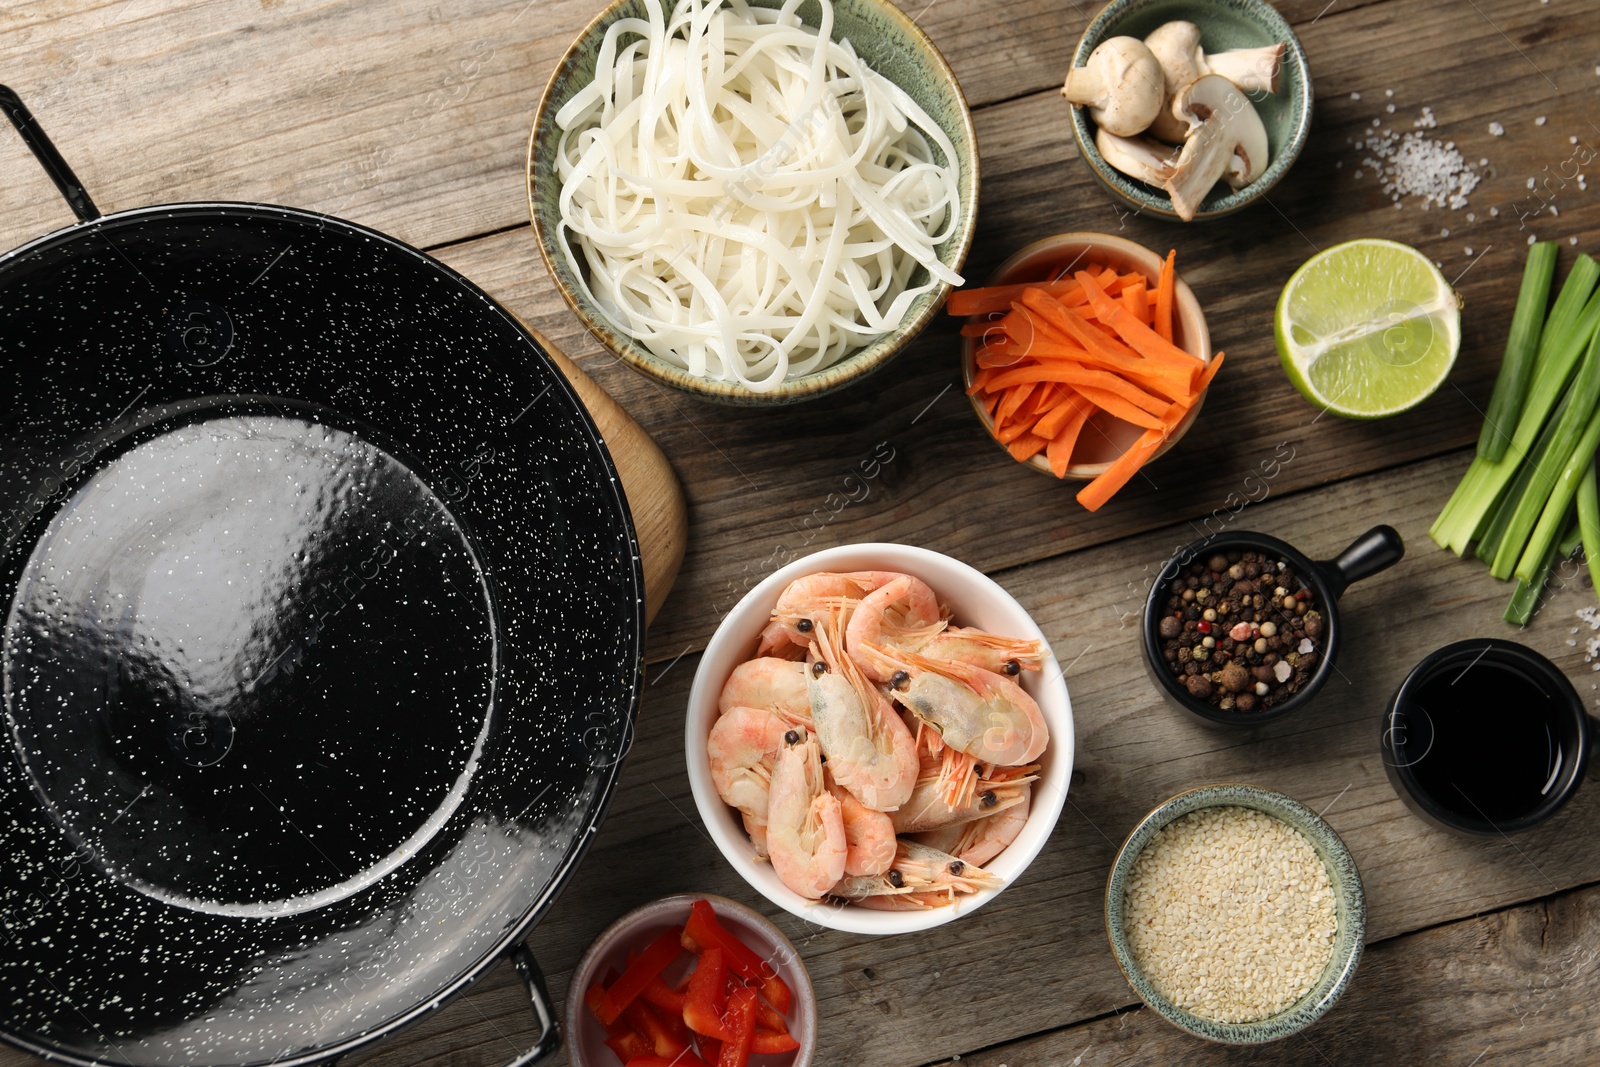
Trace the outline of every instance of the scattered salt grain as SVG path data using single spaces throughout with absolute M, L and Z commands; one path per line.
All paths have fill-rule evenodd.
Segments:
M 1361 94 L 1358 92 L 1353 92 L 1349 95 L 1352 100 L 1359 101 L 1361 98 Z
M 1465 216 L 1470 223 L 1476 221 L 1476 217 L 1475 213 L 1470 212 Z
M 1547 121 L 1547 116 L 1541 115 L 1535 118 L 1535 125 L 1541 127 L 1545 126 Z
M 1491 207 L 1490 212 L 1490 217 L 1498 217 L 1499 213 L 1497 207 Z
M 1468 246 L 1469 247 L 1465 247 L 1464 252 L 1466 256 L 1471 257 L 1474 251 L 1472 247 Z
M 1385 92 L 1386 97 L 1394 97 L 1394 89 L 1386 89 Z M 1600 69 L 1597 69 L 1597 73 L 1600 73 Z
M 1531 190 L 1536 188 L 1536 177 L 1528 177 L 1525 187 Z
M 1498 122 L 1491 122 L 1488 127 L 1488 132 L 1492 135 L 1498 137 L 1504 135 L 1505 131 L 1504 127 Z
M 1536 236 L 1531 234 L 1530 234 L 1527 240 L 1527 243 L 1530 247 L 1536 243 Z
M 1570 135 L 1568 139 L 1570 144 L 1574 145 L 1578 144 L 1578 139 L 1576 135 Z
M 1575 236 L 1571 236 L 1569 239 L 1569 245 L 1576 246 L 1578 242 L 1578 238 Z
M 1443 238 L 1448 238 L 1450 234 L 1449 228 L 1445 228 L 1441 230 L 1440 235 Z
M 1395 105 L 1391 103 L 1387 105 L 1385 109 L 1387 113 L 1393 114 L 1396 110 Z
M 1477 169 L 1463 158 L 1452 141 L 1442 143 L 1417 132 L 1401 133 L 1393 129 L 1380 129 L 1355 146 L 1358 151 L 1364 149 L 1369 154 L 1362 161 L 1364 167 L 1376 173 L 1385 191 L 1400 207 L 1403 196 L 1419 196 L 1422 211 L 1434 206 L 1458 209 L 1467 206 L 1467 198 L 1481 180 Z M 1430 109 L 1424 107 L 1413 128 L 1435 128 L 1438 124 Z M 1374 119 L 1374 126 L 1381 127 L 1381 120 Z

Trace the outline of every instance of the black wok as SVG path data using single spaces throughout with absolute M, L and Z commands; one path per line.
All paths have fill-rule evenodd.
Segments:
M 259 204 L 176 204 L 101 215 L 14 94 L 0 87 L 0 102 L 81 220 L 0 256 L 0 605 L 7 605 L 0 658 L 7 736 L 0 748 L 0 1039 L 73 1064 L 301 1064 L 335 1057 L 424 1016 L 509 954 L 525 978 L 544 1033 L 520 1064 L 543 1058 L 559 1044 L 547 992 L 522 939 L 570 876 L 606 809 L 636 716 L 642 658 L 643 588 L 634 531 L 612 462 L 587 413 L 540 345 L 480 289 L 432 258 L 382 234 L 329 216 Z

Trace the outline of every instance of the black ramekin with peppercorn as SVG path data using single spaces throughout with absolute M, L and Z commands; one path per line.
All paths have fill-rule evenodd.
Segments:
M 1369 530 L 1331 561 L 1314 561 L 1278 538 L 1255 532 L 1222 532 L 1192 543 L 1175 555 L 1153 582 L 1144 612 L 1141 639 L 1147 670 L 1171 702 L 1212 726 L 1257 726 L 1280 718 L 1307 704 L 1334 668 L 1340 637 L 1337 601 L 1350 584 L 1387 568 L 1403 557 L 1404 545 L 1394 528 L 1384 525 Z

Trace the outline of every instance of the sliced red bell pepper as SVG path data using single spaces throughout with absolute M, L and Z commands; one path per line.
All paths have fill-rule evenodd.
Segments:
M 645 988 L 641 995 L 644 1000 L 666 1012 L 674 1013 L 680 1017 L 686 1000 L 686 993 L 672 989 L 658 976 Z
M 641 999 L 636 999 L 625 1009 L 622 1017 L 629 1027 L 644 1037 L 652 1045 L 655 1055 L 667 1057 L 676 1056 L 686 1051 L 689 1043 L 675 1035 L 655 1009 Z M 679 1019 L 680 1030 L 682 1025 Z
M 601 1022 L 608 1025 L 620 1017 L 625 1008 L 636 999 L 653 978 L 659 977 L 660 973 L 676 959 L 681 949 L 681 928 L 676 928 L 660 935 L 628 966 L 616 983 L 608 987 L 597 1015 Z
M 647 1040 L 642 1036 L 630 1030 L 624 1030 L 604 1039 L 604 1044 L 614 1052 L 624 1063 L 641 1056 L 653 1055 L 653 1051 Z
M 719 1058 L 722 1043 L 716 1039 L 705 1035 L 696 1035 L 696 1043 L 701 1056 L 710 1066 L 716 1064 Z
M 792 1005 L 792 990 L 778 975 L 775 967 L 742 942 L 719 922 L 711 905 L 706 900 L 697 900 L 691 906 L 690 917 L 684 929 L 684 946 L 719 947 L 724 951 L 728 969 L 746 979 L 760 984 L 763 996 L 781 1013 L 786 1013 Z
M 626 1061 L 626 1067 L 710 1067 L 703 1059 L 693 1053 L 687 1052 L 678 1057 L 671 1058 L 649 1055 L 635 1057 Z
M 758 1027 L 754 1033 L 750 1050 L 752 1054 L 779 1054 L 797 1050 L 800 1046 L 799 1042 L 787 1032 L 776 1032 Z
M 789 1031 L 786 1019 L 763 1000 L 757 1000 L 757 1026 L 768 1030 L 787 1035 Z
M 757 994 L 751 987 L 739 985 L 733 989 L 724 1022 L 730 1033 L 729 1037 L 723 1044 L 716 1067 L 747 1067 L 755 1030 Z
M 720 947 L 708 947 L 701 955 L 698 963 L 690 978 L 682 1015 L 685 1023 L 693 1032 L 726 1041 L 729 1035 L 722 1020 L 726 994 L 727 972 L 724 953 Z

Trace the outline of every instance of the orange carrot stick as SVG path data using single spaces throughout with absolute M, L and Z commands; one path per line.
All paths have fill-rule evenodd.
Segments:
M 1145 387 L 1174 400 L 1187 396 L 1191 388 L 1194 376 L 1191 367 L 1168 361 L 1146 359 L 1117 339 L 1106 335 L 1084 323 L 1076 314 L 1054 302 L 1044 293 L 1035 291 L 1024 295 L 1022 307 L 1033 310 L 1038 317 L 1070 337 L 1096 357 L 1095 362 L 1131 376 L 1137 376 Z
M 1095 406 L 1118 418 L 1137 426 L 1148 429 L 1158 428 L 1162 425 L 1164 416 L 1153 415 L 1130 403 L 1115 394 L 1089 386 L 1076 386 L 1077 390 Z
M 1087 272 L 1078 272 L 1077 278 L 1083 285 L 1097 316 L 1114 330 L 1133 349 L 1148 358 L 1175 361 L 1191 368 L 1193 375 L 1198 376 L 1202 369 L 1201 361 L 1191 354 L 1183 351 L 1129 314 L 1125 308 L 1113 301 Z
M 1005 393 L 996 414 L 996 427 L 1001 429 L 1013 416 L 1037 386 L 1039 379 L 1035 378 L 1023 379 L 1002 383 L 1001 379 L 1016 371 L 999 372 L 991 382 L 990 388 L 998 390 L 1007 390 L 1010 386 L 1026 384 L 1026 388 L 1014 388 Z
M 1091 387 L 1117 396 L 1155 416 L 1165 415 L 1172 406 L 1171 402 L 1155 397 L 1115 374 L 1092 368 L 1075 366 L 1068 364 L 1028 364 L 1000 371 L 992 381 L 992 387 L 1000 389 L 1027 382 L 1061 382 L 1077 387 Z
M 1121 295 L 1122 303 L 1135 318 L 1148 325 L 1150 321 L 1149 305 L 1146 299 L 1147 287 L 1146 279 L 1140 276 L 1125 282 Z
M 1173 338 L 1173 329 L 1172 318 L 1175 296 L 1175 249 L 1170 251 L 1163 264 L 1158 280 L 1153 328 L 1162 339 L 1171 342 Z
M 1024 289 L 1032 287 L 1042 288 L 1069 305 L 1080 305 L 1086 302 L 1081 286 L 1075 279 L 1069 277 L 1056 280 L 1018 283 L 958 291 L 952 294 L 947 303 L 947 309 L 952 315 L 965 316 L 1005 311 L 1019 298 Z
M 1079 491 L 1076 498 L 1083 507 L 1092 512 L 1097 510 L 1130 480 L 1135 473 L 1152 457 L 1170 433 L 1165 427 L 1149 429 L 1125 452 L 1110 464 L 1104 472 Z
M 1059 478 L 1064 478 L 1071 461 L 1071 456 L 1077 440 L 1093 409 L 1092 405 L 1085 403 L 1072 409 L 1072 413 L 1055 431 L 1046 447 L 1046 456 L 1053 474 Z
M 1025 461 L 1046 448 L 1048 443 L 1046 439 L 1035 434 L 1027 433 L 1009 444 L 1007 449 L 1017 461 Z

